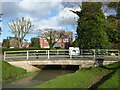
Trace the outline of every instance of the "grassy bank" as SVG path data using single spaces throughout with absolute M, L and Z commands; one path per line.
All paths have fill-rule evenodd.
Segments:
M 119 84 L 120 86 L 120 75 L 119 77 L 120 73 L 120 70 L 117 70 L 112 76 L 112 77 L 101 84 L 98 88 L 118 88 L 119 87 L 120 88 Z
M 3 83 L 12 81 L 13 80 L 14 80 L 24 77 L 36 74 L 38 72 L 31 72 L 27 73 L 27 71 L 21 68 L 15 67 L 4 61 L 1 62 L 2 66 L 2 81 Z
M 96 88 L 100 87 L 98 86 L 102 87 L 106 86 L 106 88 L 108 88 L 110 87 L 105 85 L 108 84 L 111 82 L 116 82 L 112 85 L 114 86 L 110 86 L 113 87 L 111 88 L 118 87 L 118 84 L 115 83 L 118 83 L 118 76 L 117 78 L 118 73 L 117 72 L 113 73 L 113 71 L 114 71 L 113 69 L 109 69 L 109 68 L 118 67 L 118 63 L 115 63 L 107 66 L 106 67 L 108 68 L 103 67 L 105 68 L 101 67 L 87 68 L 86 68 L 78 70 L 76 73 L 72 74 L 70 74 L 58 77 L 55 79 L 49 81 L 43 84 L 37 86 L 31 87 L 34 88 L 93 88 L 93 86 L 91 86 L 96 84 L 97 87 Z M 107 75 L 110 74 L 111 74 L 111 73 L 115 74 L 110 77 L 110 75 L 109 76 L 110 80 L 109 78 L 109 81 L 103 79 L 105 77 L 109 77 Z M 102 80 L 102 78 L 104 83 L 105 82 L 106 83 L 102 85 L 102 83 L 97 83 Z
M 114 73 L 111 75 L 111 77 L 102 83 L 100 83 L 102 84 L 97 87 L 100 88 L 120 88 L 120 62 L 113 64 L 108 66 L 108 68 L 112 69 Z M 117 69 L 117 67 L 118 67 L 118 68 Z

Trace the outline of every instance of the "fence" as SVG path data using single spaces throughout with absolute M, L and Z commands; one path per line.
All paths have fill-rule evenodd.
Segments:
M 38 58 L 36 59 L 40 58 L 44 58 L 42 59 L 48 58 L 46 59 L 54 58 L 58 59 L 56 58 L 71 58 L 69 59 L 76 58 L 85 58 L 83 59 L 87 58 L 92 59 L 96 59 L 98 56 L 98 58 L 102 57 L 100 58 L 106 57 L 115 58 L 119 59 L 119 54 L 120 56 L 119 52 L 120 54 L 119 50 L 111 49 L 96 49 L 98 50 L 94 49 L 81 49 L 80 48 L 79 53 L 75 53 L 77 52 L 75 51 L 73 51 L 72 52 L 75 52 L 74 54 L 72 53 L 71 52 L 70 50 L 34 50 L 18 51 L 5 51 L 4 54 L 4 60 L 8 59 L 9 58 L 13 58 L 11 59 L 18 58 L 16 59 L 22 58 L 27 59 Z

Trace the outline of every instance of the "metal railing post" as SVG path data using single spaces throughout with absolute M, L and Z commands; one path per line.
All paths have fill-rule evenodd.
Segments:
M 106 55 L 108 55 L 108 50 L 106 48 Z
M 118 50 L 118 59 L 120 59 L 120 50 Z
M 70 59 L 72 59 L 72 55 L 70 55 Z
M 4 52 L 4 61 L 6 58 L 6 52 Z
M 48 52 L 48 60 L 50 58 L 49 55 L 49 49 Z
M 57 50 L 57 55 L 59 55 L 59 50 Z
M 95 50 L 93 50 L 94 54 L 93 58 L 95 61 Z
M 27 51 L 27 59 L 29 59 L 29 51 Z
M 72 54 L 70 49 L 70 59 L 72 59 Z

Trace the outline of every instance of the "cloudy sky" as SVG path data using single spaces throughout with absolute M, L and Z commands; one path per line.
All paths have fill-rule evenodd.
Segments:
M 78 7 L 72 8 L 64 8 L 60 1 L 52 0 L 52 2 L 47 2 L 48 0 L 46 2 L 42 2 L 45 0 L 40 1 L 42 0 L 4 0 L 2 3 L 2 7 L 0 2 L 0 13 L 3 13 L 2 20 L 2 35 L 0 39 L 0 42 L 4 39 L 8 37 L 9 36 L 14 36 L 10 31 L 10 29 L 7 24 L 11 21 L 9 20 L 16 20 L 16 18 L 26 17 L 25 18 L 26 20 L 30 19 L 34 25 L 33 28 L 33 33 L 35 34 L 30 34 L 26 36 L 26 38 L 29 42 L 32 37 L 35 37 L 39 35 L 34 33 L 39 29 L 46 27 L 61 28 L 66 30 L 67 31 L 71 31 L 75 33 L 76 33 L 76 29 L 78 16 L 70 11 L 71 10 L 79 11 L 82 10 Z M 104 15 L 116 14 L 115 10 L 111 9 Z M 107 8 L 106 6 L 103 8 Z
M 76 22 L 78 18 L 78 16 L 70 11 L 71 9 L 73 10 L 80 11 L 81 9 L 77 7 L 75 8 L 64 8 L 62 4 L 60 3 L 62 2 L 34 2 L 34 0 L 19 0 L 21 1 L 13 2 L 2 2 L 2 14 L 3 12 L 2 20 L 2 24 L 3 28 L 2 33 L 2 38 L 0 40 L 1 41 L 5 38 L 9 36 L 14 36 L 10 31 L 10 29 L 7 24 L 9 24 L 7 23 L 11 21 L 9 20 L 16 20 L 16 18 L 20 18 L 24 16 L 26 20 L 30 19 L 34 25 L 33 28 L 33 32 L 35 32 L 39 29 L 45 27 L 61 28 L 66 30 L 67 31 L 73 31 L 75 33 Z M 37 34 L 30 34 L 26 36 L 26 40 L 27 38 L 30 42 L 30 38 L 33 37 L 37 36 Z

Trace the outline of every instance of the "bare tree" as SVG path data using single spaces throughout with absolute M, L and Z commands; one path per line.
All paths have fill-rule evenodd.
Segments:
M 58 30 L 60 31 L 53 29 L 55 28 L 44 28 L 41 30 L 40 28 L 39 31 L 43 31 L 44 33 L 43 32 L 42 37 L 46 39 L 49 45 L 50 49 L 52 49 L 55 44 L 62 38 L 65 37 L 65 31 L 63 30 Z
M 32 26 L 33 26 L 32 21 L 31 23 L 30 18 L 28 21 L 23 18 L 25 17 L 20 18 L 22 19 L 16 19 L 16 21 L 13 21 L 13 20 L 8 23 L 8 27 L 9 26 L 11 30 L 10 30 L 15 36 L 18 41 L 19 45 L 19 48 L 22 48 L 22 44 L 24 39 L 27 34 L 29 34 L 30 31 Z

